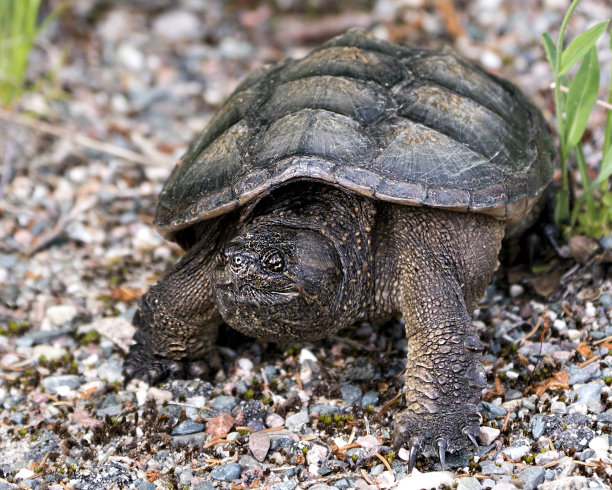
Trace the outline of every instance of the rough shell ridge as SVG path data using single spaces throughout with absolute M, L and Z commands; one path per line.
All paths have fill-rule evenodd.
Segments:
M 406 204 L 485 213 L 513 223 L 522 219 L 552 178 L 554 149 L 548 128 L 540 113 L 513 84 L 489 74 L 451 54 L 399 46 L 376 39 L 362 30 L 352 30 L 327 42 L 301 60 L 288 59 L 275 66 L 262 68 L 249 76 L 227 100 L 174 169 L 160 194 L 154 223 L 162 234 L 171 239 L 176 231 L 203 220 L 222 215 L 293 179 L 318 179 L 378 199 Z

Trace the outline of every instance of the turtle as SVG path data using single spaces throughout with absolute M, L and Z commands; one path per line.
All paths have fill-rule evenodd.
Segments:
M 223 368 L 215 343 L 219 326 L 224 323 L 250 337 L 273 342 L 309 341 L 325 338 L 342 328 L 361 321 L 380 321 L 398 314 L 404 317 L 407 342 L 404 406 L 393 418 L 393 446 L 408 448 L 410 470 L 419 454 L 439 457 L 444 467 L 446 453 L 478 445 L 482 388 L 486 387 L 481 344 L 471 316 L 496 270 L 504 231 L 525 219 L 552 180 L 554 149 L 550 130 L 542 114 L 513 83 L 485 71 L 450 52 L 407 47 L 376 38 L 364 30 L 352 29 L 326 42 L 301 59 L 290 59 L 256 70 L 236 88 L 178 162 L 159 194 L 154 223 L 161 236 L 178 243 L 185 253 L 169 271 L 141 297 L 132 323 L 138 328 L 124 363 L 124 376 L 154 382 L 170 377 L 208 377 Z

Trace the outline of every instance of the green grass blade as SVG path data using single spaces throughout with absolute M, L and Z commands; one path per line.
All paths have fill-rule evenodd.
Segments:
M 612 110 L 608 109 L 606 115 L 606 120 L 604 137 L 603 152 L 605 154 L 609 152 L 612 145 Z M 612 104 L 612 67 L 611 67 L 609 87 L 608 88 L 608 103 Z M 612 31 L 610 34 L 610 45 L 609 47 L 612 55 Z
M 599 86 L 599 80 L 600 68 L 596 50 L 593 46 L 585 55 L 578 71 L 570 84 L 567 99 L 566 109 L 567 113 L 566 128 L 566 133 L 567 137 L 566 144 L 570 148 L 576 145 L 582 137 L 589 117 L 596 100 Z
M 597 24 L 585 32 L 577 36 L 562 53 L 560 71 L 561 74 L 566 73 L 592 48 L 608 26 L 609 20 Z
M 549 63 L 550 64 L 554 74 L 556 74 L 558 71 L 556 64 L 557 55 L 556 48 L 554 42 L 551 37 L 548 33 L 542 33 L 542 43 L 546 52 Z
M 595 187 L 607 181 L 612 175 L 612 151 L 610 150 L 604 154 L 601 165 L 600 171 L 598 177 L 594 181 L 592 185 Z

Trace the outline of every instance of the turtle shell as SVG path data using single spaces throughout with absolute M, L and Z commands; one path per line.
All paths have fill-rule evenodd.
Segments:
M 302 179 L 323 181 L 373 198 L 403 204 L 484 213 L 515 223 L 524 217 L 552 178 L 554 149 L 548 126 L 537 108 L 513 85 L 449 53 L 397 46 L 377 39 L 356 28 L 325 43 L 301 60 L 290 59 L 254 72 L 230 96 L 176 166 L 160 193 L 155 219 L 158 231 L 171 240 L 178 231 L 201 221 L 225 214 L 291 180 Z

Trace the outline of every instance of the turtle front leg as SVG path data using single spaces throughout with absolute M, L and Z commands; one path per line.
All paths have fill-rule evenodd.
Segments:
M 134 317 L 133 322 L 138 329 L 134 339 L 136 343 L 130 347 L 130 351 L 125 358 L 123 371 L 126 379 L 139 378 L 152 383 L 168 378 L 207 377 L 223 367 L 215 346 L 218 327 L 222 322 L 214 297 L 210 281 L 210 272 L 215 258 L 214 253 L 215 249 L 206 238 L 194 246 L 180 259 L 172 270 L 158 281 L 139 301 L 139 308 Z
M 491 218 L 438 212 L 429 214 L 421 211 L 411 222 L 396 271 L 399 276 L 400 304 L 405 321 L 408 346 L 405 393 L 407 409 L 397 414 L 394 421 L 394 446 L 396 450 L 406 443 L 410 450 L 409 467 L 411 471 L 419 453 L 429 456 L 438 453 L 444 469 L 446 451 L 454 452 L 463 448 L 471 442 L 477 447 L 475 439 L 479 431 L 479 410 L 482 390 L 486 385 L 481 352 L 483 347 L 473 326 L 470 316 L 477 301 L 483 293 L 498 263 L 497 258 L 504 227 Z

